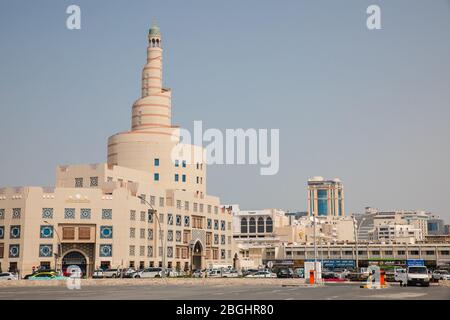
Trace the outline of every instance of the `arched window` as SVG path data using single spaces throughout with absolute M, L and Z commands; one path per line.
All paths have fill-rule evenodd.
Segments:
M 155 39 L 152 39 L 152 47 L 155 47 Z
M 241 233 L 247 233 L 248 231 L 248 227 L 247 220 L 246 218 L 242 218 L 241 221 Z
M 260 233 L 264 233 L 264 219 L 261 217 L 259 217 L 257 221 L 257 232 Z
M 159 40 L 160 39 L 156 39 L 156 47 L 160 47 Z
M 251 217 L 253 218 L 250 218 L 249 225 L 249 233 L 256 233 L 256 222 L 255 218 Z
M 266 232 L 269 233 L 273 232 L 273 222 L 271 218 L 269 216 L 266 220 Z

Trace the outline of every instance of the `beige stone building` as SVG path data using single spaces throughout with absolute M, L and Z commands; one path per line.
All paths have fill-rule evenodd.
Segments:
M 162 86 L 162 40 L 159 28 L 155 25 L 150 28 L 148 36 L 147 61 L 142 71 L 142 95 L 131 107 L 131 130 L 113 135 L 109 138 L 107 163 L 90 165 L 77 165 L 59 166 L 56 170 L 56 186 L 51 188 L 33 187 L 0 188 L 0 267 L 3 271 L 18 270 L 23 275 L 31 272 L 33 267 L 62 268 L 76 263 L 89 275 L 98 267 L 132 267 L 139 268 L 162 265 L 164 253 L 168 268 L 188 270 L 207 267 L 233 265 L 232 240 L 232 213 L 221 208 L 219 198 L 206 194 L 206 168 L 203 149 L 196 146 L 181 144 L 179 140 L 179 128 L 171 124 L 171 90 Z M 147 211 L 151 207 L 156 210 L 156 214 Z

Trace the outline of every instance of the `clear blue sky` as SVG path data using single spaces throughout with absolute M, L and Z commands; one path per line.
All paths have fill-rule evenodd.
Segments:
M 272 207 L 302 210 L 306 209 L 306 181 L 309 176 L 341 177 L 345 185 L 347 213 L 362 211 L 366 205 L 386 209 L 423 209 L 432 211 L 450 220 L 450 0 L 346 1 L 86 1 L 12 1 L 0 0 L 0 147 L 0 186 L 53 185 L 56 164 L 106 162 L 106 140 L 109 135 L 130 128 L 130 107 L 140 93 L 140 73 L 146 56 L 146 34 L 153 18 L 157 19 L 164 37 L 164 84 L 173 89 L 173 122 L 190 129 L 194 120 L 203 120 L 205 127 L 224 128 L 279 128 L 281 144 L 280 172 L 275 176 L 260 176 L 258 166 L 211 166 L 208 171 L 208 193 L 220 196 L 223 203 L 238 203 L 245 209 Z M 65 28 L 66 6 L 77 3 L 82 9 L 82 30 L 72 31 Z M 369 31 L 366 27 L 366 7 L 371 4 L 381 5 L 383 30 Z

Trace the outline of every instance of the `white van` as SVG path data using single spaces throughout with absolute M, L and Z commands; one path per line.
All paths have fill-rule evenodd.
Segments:
M 428 269 L 424 266 L 410 266 L 405 269 L 396 269 L 394 277 L 396 281 L 400 282 L 400 286 L 410 286 L 419 284 L 425 286 L 429 286 L 430 278 L 428 273 Z

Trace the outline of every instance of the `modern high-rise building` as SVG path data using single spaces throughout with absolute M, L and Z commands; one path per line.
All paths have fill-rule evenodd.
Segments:
M 161 266 L 165 260 L 167 267 L 184 270 L 217 266 L 232 265 L 232 213 L 221 209 L 219 198 L 206 194 L 206 166 L 203 160 L 203 147 L 181 144 L 179 140 L 179 128 L 171 124 L 171 90 L 162 86 L 162 40 L 159 28 L 155 25 L 150 28 L 148 36 L 147 60 L 142 73 L 142 96 L 132 105 L 131 130 L 111 136 L 108 141 L 108 163 L 89 165 L 71 165 L 59 166 L 56 170 L 56 186 L 51 188 L 35 187 L 0 188 L 0 270 L 20 271 L 22 275 L 32 272 L 33 267 L 63 269 L 70 265 L 79 265 L 86 275 L 91 275 L 94 269 L 100 267 L 104 268 Z
M 308 179 L 308 212 L 310 216 L 314 215 L 320 217 L 338 217 L 345 216 L 344 195 L 343 185 L 340 179 L 325 180 L 323 177 L 317 176 Z

